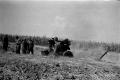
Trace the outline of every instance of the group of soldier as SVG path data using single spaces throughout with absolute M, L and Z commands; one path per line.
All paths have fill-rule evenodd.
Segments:
M 18 54 L 22 53 L 21 52 L 25 54 L 30 54 L 28 53 L 34 54 L 34 41 L 31 39 L 20 39 L 17 35 L 16 38 L 15 43 L 16 41 L 15 46 L 15 52 Z M 6 35 L 3 40 L 3 50 L 6 51 L 8 50 L 8 36 Z
M 16 40 L 16 53 L 20 54 L 21 50 L 23 52 L 21 53 L 27 54 L 32 53 L 30 54 L 34 54 L 34 41 L 31 39 L 20 39 L 17 35 Z

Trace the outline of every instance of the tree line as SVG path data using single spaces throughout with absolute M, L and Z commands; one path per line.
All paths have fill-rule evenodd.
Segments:
M 105 51 L 106 50 L 109 48 L 109 51 L 116 52 L 120 52 L 120 44 L 118 43 L 108 43 L 102 42 L 88 41 L 79 41 L 71 40 L 72 44 L 72 46 L 77 46 L 80 50 L 81 48 L 88 49 L 92 49 L 100 47 L 103 47 Z M 48 46 L 48 42 L 49 38 L 45 36 L 40 37 L 38 36 L 32 36 L 18 35 L 6 34 L 0 33 L 0 41 L 2 41 L 4 36 L 7 35 L 8 35 L 9 42 L 13 42 L 14 43 L 17 35 L 18 36 L 20 37 L 18 38 L 24 39 L 24 38 L 28 39 L 32 39 L 33 40 L 35 45 Z

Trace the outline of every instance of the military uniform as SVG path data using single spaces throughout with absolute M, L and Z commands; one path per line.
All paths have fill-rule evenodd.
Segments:
M 29 49 L 28 52 L 29 50 L 29 54 L 31 52 L 33 55 L 34 53 L 34 43 L 31 39 L 29 42 L 29 47 L 28 45 Z
M 21 44 L 21 43 L 20 39 L 17 39 L 16 42 L 16 53 L 20 54 Z
M 28 51 L 28 43 L 26 39 L 24 41 L 23 39 L 22 47 L 22 51 L 25 55 Z
M 48 42 L 50 51 L 52 51 L 53 50 L 55 46 L 55 42 L 53 38 L 51 40 L 50 38 Z
M 3 40 L 3 50 L 7 51 L 8 47 L 8 36 L 6 35 Z

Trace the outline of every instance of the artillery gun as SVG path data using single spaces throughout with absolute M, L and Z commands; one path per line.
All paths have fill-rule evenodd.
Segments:
M 48 56 L 52 54 L 55 56 L 62 56 L 69 57 L 73 57 L 73 54 L 70 50 L 70 41 L 67 39 L 60 41 L 56 43 L 54 47 L 51 49 L 46 49 L 42 51 L 41 52 L 42 55 Z

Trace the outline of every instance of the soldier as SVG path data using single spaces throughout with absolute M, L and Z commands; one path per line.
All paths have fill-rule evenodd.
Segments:
M 29 46 L 28 52 L 29 50 L 29 54 L 31 52 L 33 55 L 34 53 L 34 41 L 30 39 L 29 41 L 29 45 L 28 48 Z
M 18 36 L 16 38 L 16 53 L 20 54 L 21 44 L 21 42 Z
M 52 51 L 55 46 L 55 42 L 53 37 L 52 39 L 49 39 L 48 41 L 50 52 Z
M 57 43 L 55 48 L 54 53 L 55 56 L 62 55 L 62 53 L 61 53 L 63 50 L 62 46 L 63 48 L 63 43 L 61 42 L 59 43 Z
M 56 49 L 59 44 L 60 46 L 61 41 L 57 38 L 59 37 L 54 37 L 55 45 L 54 50 L 55 52 L 55 48 Z
M 24 52 L 24 43 L 23 45 L 24 39 L 21 39 L 21 49 L 23 54 Z
M 28 44 L 27 39 L 24 39 L 22 45 L 22 51 L 25 55 L 27 52 L 28 48 Z
M 6 34 L 3 40 L 3 50 L 7 51 L 8 49 L 8 36 Z
M 54 37 L 55 45 L 58 41 L 59 43 L 58 37 Z

